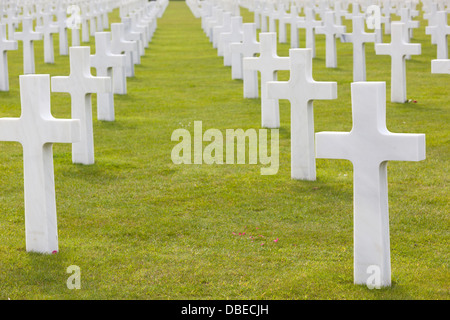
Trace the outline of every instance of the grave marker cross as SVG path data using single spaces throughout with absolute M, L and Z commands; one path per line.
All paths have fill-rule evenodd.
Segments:
M 312 77 L 312 54 L 311 49 L 290 49 L 290 81 L 268 82 L 267 86 L 268 96 L 273 99 L 288 99 L 291 104 L 291 178 L 305 180 L 316 180 L 316 175 L 314 145 L 314 127 L 313 100 L 324 99 L 337 99 L 337 86 L 336 82 L 316 82 Z
M 17 40 L 22 41 L 23 45 L 23 64 L 24 74 L 35 74 L 34 46 L 33 41 L 42 39 L 42 33 L 33 31 L 33 20 L 30 18 L 24 18 L 22 22 L 22 32 L 14 32 L 14 39 Z
M 70 94 L 71 98 L 71 109 L 72 119 L 80 119 L 80 126 L 81 138 L 79 142 L 72 144 L 72 159 L 73 163 L 79 163 L 88 165 L 94 163 L 94 148 L 93 129 L 92 112 L 91 93 L 107 93 L 111 88 L 111 79 L 107 77 L 95 77 L 91 75 L 90 66 L 90 47 L 71 47 L 69 50 L 70 64 L 70 76 L 59 76 L 51 78 L 52 92 L 66 92 Z
M 95 32 L 95 46 L 96 50 L 95 55 L 90 55 L 91 65 L 97 70 L 97 76 L 114 78 L 112 69 L 116 67 L 120 68 L 125 66 L 125 55 L 119 54 L 113 54 L 111 51 L 111 32 Z M 101 93 L 97 94 L 97 116 L 98 120 L 110 121 L 114 121 L 115 116 L 114 111 L 114 95 L 112 87 L 107 93 Z
M 406 55 L 419 55 L 421 52 L 421 44 L 411 44 L 406 42 L 404 33 L 408 31 L 404 28 L 404 24 L 400 22 L 393 22 L 391 25 L 391 44 L 375 44 L 375 50 L 378 55 L 391 55 L 391 102 L 403 103 L 407 100 L 406 87 Z
M 44 63 L 55 63 L 54 56 L 54 51 L 53 34 L 59 32 L 58 26 L 54 25 L 52 22 L 53 15 L 49 13 L 43 13 L 42 15 L 43 21 L 42 25 L 36 27 L 36 31 L 43 34 L 44 44 Z
M 115 93 L 124 94 L 126 93 L 126 77 L 134 77 L 135 73 L 134 68 L 135 63 L 137 63 L 137 58 L 140 62 L 140 58 L 138 44 L 136 41 L 131 41 L 125 40 L 124 29 L 124 23 L 111 23 L 111 53 L 116 54 L 125 54 L 126 62 L 125 68 L 119 68 L 117 67 L 113 68 L 114 77 L 114 83 L 113 85 Z
M 316 34 L 325 34 L 326 38 L 326 67 L 331 68 L 336 68 L 337 66 L 336 36 L 340 36 L 346 30 L 345 26 L 335 24 L 335 16 L 333 11 L 326 11 L 324 19 L 324 25 L 316 27 Z
M 6 39 L 6 24 L 0 24 L 0 91 L 9 91 L 9 74 L 8 70 L 7 51 L 10 50 L 18 50 L 18 45 L 17 41 L 11 40 Z
M 431 35 L 433 41 L 437 46 L 437 59 L 448 59 L 448 42 L 447 37 L 450 33 L 450 27 L 447 23 L 447 13 L 444 11 L 437 11 L 436 14 L 435 25 L 427 26 L 426 29 L 426 34 Z
M 56 119 L 51 115 L 50 96 L 50 80 L 49 75 L 19 75 L 21 104 L 22 112 L 20 118 L 0 118 L 0 141 L 19 141 L 23 147 L 24 176 L 25 216 L 26 250 L 43 253 L 51 253 L 58 250 L 58 241 L 53 160 L 52 143 L 72 143 L 79 140 L 79 120 L 67 119 Z
M 387 167 L 388 161 L 419 161 L 425 159 L 425 134 L 415 134 L 391 133 L 386 129 L 386 93 L 384 82 L 360 82 L 351 84 L 353 127 L 350 132 L 322 132 L 316 133 L 316 158 L 345 159 L 353 162 L 354 240 L 354 284 L 367 284 L 369 267 L 375 266 L 380 269 L 380 286 L 389 286 L 391 282 L 389 230 L 387 175 Z
M 221 48 L 222 50 L 224 61 L 224 66 L 231 66 L 231 54 L 230 43 L 239 43 L 242 39 L 243 35 L 242 26 L 242 16 L 231 17 L 231 28 L 230 32 L 225 32 L 220 34 L 219 38 L 218 53 Z
M 293 48 L 298 48 L 299 46 L 299 35 L 297 26 L 298 24 L 299 23 L 304 21 L 304 18 L 299 16 L 298 11 L 299 11 L 297 6 L 295 5 L 291 5 L 290 12 L 286 15 L 280 20 L 280 24 L 287 25 L 285 24 L 290 24 L 290 47 Z
M 305 37 L 305 46 L 306 48 L 310 48 L 312 51 L 312 57 L 314 58 L 316 54 L 314 53 L 316 52 L 315 47 L 315 29 L 323 24 L 322 23 L 321 21 L 315 20 L 315 13 L 314 9 L 310 8 L 305 8 L 305 17 L 304 21 L 301 21 L 297 23 L 297 27 L 300 28 L 304 28 L 306 32 Z
M 67 18 L 67 14 L 65 10 L 61 8 L 61 9 L 58 10 L 57 15 L 57 19 L 56 24 L 59 30 L 59 51 L 60 55 L 67 55 L 69 54 L 68 45 L 67 24 L 66 22 Z
M 366 33 L 364 30 L 364 18 L 361 16 L 354 16 L 352 19 L 352 34 L 347 33 L 341 34 L 341 41 L 345 43 L 350 41 L 353 45 L 353 80 L 354 82 L 366 80 L 366 74 L 365 51 L 365 43 L 372 42 L 376 42 L 376 35 L 373 33 Z
M 267 81 L 277 81 L 277 70 L 289 70 L 289 57 L 279 57 L 277 54 L 277 44 L 276 33 L 260 33 L 260 44 L 261 48 L 259 57 L 251 57 L 243 59 L 243 66 L 244 70 L 255 70 L 260 72 L 261 84 L 261 107 L 262 127 L 271 128 L 278 128 L 280 123 L 279 114 L 279 109 L 278 100 L 270 99 L 267 95 Z
M 232 53 L 232 79 L 243 79 L 243 92 L 244 98 L 256 98 L 259 96 L 258 85 L 258 76 L 257 71 L 251 70 L 243 70 L 243 58 L 247 57 L 251 57 L 260 52 L 260 44 L 256 38 L 256 23 L 243 23 L 243 35 L 241 43 L 230 43 L 230 49 Z

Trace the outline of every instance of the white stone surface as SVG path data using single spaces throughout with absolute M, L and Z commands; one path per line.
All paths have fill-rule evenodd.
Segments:
M 437 11 L 435 19 L 435 25 L 427 26 L 425 29 L 427 34 L 432 36 L 432 43 L 437 44 L 437 59 L 448 59 L 448 36 L 450 33 L 450 27 L 447 21 L 447 13 L 444 11 Z
M 0 91 L 9 91 L 9 75 L 8 68 L 7 51 L 12 50 L 18 50 L 18 45 L 17 41 L 11 40 L 6 39 L 6 24 L 0 24 Z
M 80 119 L 80 141 L 72 144 L 72 162 L 88 165 L 94 163 L 94 143 L 92 113 L 91 93 L 108 93 L 111 89 L 111 78 L 107 77 L 96 77 L 91 75 L 90 54 L 90 47 L 71 47 L 69 50 L 70 64 L 70 76 L 56 76 L 51 78 L 51 86 L 52 92 L 65 92 L 70 94 L 71 98 L 71 111 L 72 119 Z
M 6 25 L 7 23 L 8 34 L 8 38 L 9 40 L 13 40 L 15 31 L 17 28 L 19 24 L 20 20 L 17 16 L 17 12 L 16 11 L 13 7 L 9 7 L 6 11 L 7 12 L 7 16 L 2 18 L 2 23 L 3 21 Z
M 223 53 L 224 66 L 232 66 L 232 59 L 230 45 L 232 43 L 240 43 L 243 37 L 242 22 L 242 16 L 231 17 L 231 28 L 230 32 L 225 32 L 220 34 L 219 39 L 218 51 L 221 49 Z
M 279 57 L 277 54 L 277 42 L 276 33 L 260 33 L 260 55 L 257 57 L 247 57 L 243 59 L 243 66 L 244 70 L 260 71 L 261 97 L 261 109 L 262 127 L 269 128 L 279 128 L 280 123 L 279 114 L 279 107 L 278 100 L 270 99 L 267 94 L 267 81 L 277 81 L 277 71 L 282 70 L 289 70 L 289 57 Z
M 365 43 L 372 42 L 376 42 L 376 35 L 373 33 L 366 33 L 364 30 L 364 18 L 361 16 L 354 16 L 352 20 L 352 33 L 345 33 L 341 35 L 341 41 L 345 43 L 350 41 L 353 45 L 353 82 L 362 81 L 366 81 L 366 73 L 365 50 Z
M 305 38 L 305 46 L 306 48 L 310 48 L 312 51 L 312 56 L 314 59 L 316 55 L 315 44 L 315 28 L 316 28 L 322 25 L 322 21 L 315 20 L 315 11 L 311 8 L 305 8 L 305 17 L 304 21 L 301 21 L 297 23 L 297 28 L 304 28 L 306 33 Z
M 287 14 L 286 11 L 285 4 L 281 2 L 277 2 L 277 7 L 273 15 L 273 19 L 278 20 L 278 39 L 279 43 L 287 43 L 286 24 L 282 21 L 284 21 L 284 18 L 288 16 L 288 12 Z
M 259 96 L 258 79 L 258 75 L 257 71 L 251 70 L 243 70 L 243 58 L 247 57 L 251 57 L 260 52 L 260 44 L 256 38 L 256 24 L 252 23 L 243 23 L 243 39 L 241 43 L 234 43 L 230 44 L 230 49 L 232 53 L 232 79 L 243 79 L 243 90 L 244 98 L 256 98 Z
M 134 77 L 135 73 L 134 69 L 134 65 L 138 62 L 134 59 L 138 59 L 140 61 L 139 47 L 136 41 L 131 41 L 125 40 L 124 33 L 124 27 L 123 23 L 111 23 L 111 52 L 114 54 L 125 54 L 126 60 L 125 71 L 126 77 Z M 117 83 L 119 79 L 123 80 L 123 76 L 118 76 L 114 78 L 114 92 L 123 94 L 126 93 L 126 84 L 125 86 L 121 83 Z M 115 67 L 113 72 L 116 74 L 120 73 L 123 69 Z M 123 91 L 125 88 L 125 92 Z
M 81 21 L 81 41 L 84 42 L 89 42 L 90 40 L 89 19 L 90 21 L 89 15 L 88 8 L 86 4 L 80 4 L 81 13 L 80 17 Z
M 431 65 L 432 73 L 441 74 L 450 74 L 450 59 L 436 59 L 431 61 Z
M 299 22 L 304 22 L 304 18 L 299 16 L 298 12 L 298 8 L 294 3 L 290 8 L 290 12 L 283 18 L 282 19 L 280 23 L 284 25 L 289 24 L 290 26 L 290 48 L 298 48 L 299 46 L 299 38 L 298 27 L 297 27 Z
M 20 93 L 22 112 L 20 118 L 0 118 L 0 141 L 16 141 L 21 143 L 23 147 L 24 177 L 25 214 L 26 250 L 41 253 L 51 253 L 58 250 L 58 240 L 53 160 L 52 143 L 72 143 L 79 140 L 79 120 L 67 119 L 56 119 L 51 115 L 50 96 L 50 80 L 49 75 L 20 75 Z
M 139 52 L 139 56 L 141 56 L 142 57 L 145 53 L 145 45 L 144 47 L 145 39 L 145 34 L 142 32 L 134 31 L 132 27 L 132 23 L 131 18 L 127 17 L 122 17 L 121 20 L 124 26 L 124 39 L 128 41 L 136 41 L 138 44 Z M 140 62 L 139 57 L 136 57 L 132 59 L 134 60 L 139 64 Z
M 404 23 L 398 22 L 393 22 L 391 25 L 391 44 L 375 44 L 375 50 L 377 55 L 391 55 L 391 102 L 403 103 L 407 101 L 406 70 L 406 62 L 405 60 L 407 55 L 421 55 L 421 44 L 411 44 L 406 42 Z
M 71 36 L 72 40 L 71 41 L 71 45 L 72 47 L 76 47 L 81 45 L 81 41 L 80 36 L 81 24 L 80 26 L 71 28 Z M 69 53 L 70 55 L 70 52 Z
M 55 63 L 54 54 L 54 49 L 53 34 L 58 33 L 59 29 L 57 25 L 53 24 L 53 15 L 50 13 L 43 13 L 42 18 L 43 22 L 41 26 L 36 26 L 36 31 L 43 34 L 44 46 L 44 63 Z
M 415 134 L 391 133 L 386 129 L 386 91 L 384 82 L 360 82 L 351 84 L 352 98 L 353 127 L 351 132 L 322 132 L 316 133 L 316 158 L 345 159 L 353 162 L 354 218 L 354 283 L 366 285 L 369 275 L 368 268 L 372 266 L 379 267 L 381 286 L 389 286 L 391 282 L 389 226 L 387 177 L 387 161 L 419 161 L 425 159 L 425 134 Z
M 290 77 L 289 81 L 269 82 L 267 84 L 268 97 L 272 99 L 288 99 L 291 104 L 291 178 L 303 180 L 316 180 L 316 171 L 314 145 L 314 127 L 313 100 L 330 99 L 337 99 L 337 82 L 318 82 L 313 79 L 312 74 L 312 54 L 311 49 L 290 49 Z
M 345 17 L 345 15 L 348 14 L 348 11 L 343 8 L 343 1 L 337 0 L 335 0 L 334 3 L 334 9 L 333 11 L 335 15 L 335 23 L 338 25 L 342 25 L 342 17 L 346 18 Z
M 213 34 L 212 40 L 213 48 L 214 48 L 218 49 L 219 41 L 220 37 L 219 39 L 220 34 L 226 32 L 230 32 L 231 30 L 231 12 L 224 12 L 223 14 L 222 23 L 219 25 L 213 27 L 212 35 Z M 222 55 L 220 51 L 218 52 L 219 56 L 223 56 Z
M 30 18 L 24 18 L 22 22 L 22 32 L 14 32 L 14 39 L 22 42 L 23 46 L 23 68 L 24 74 L 34 74 L 35 72 L 34 44 L 34 41 L 41 40 L 43 36 L 42 33 L 33 31 L 33 20 Z
M 404 23 L 404 27 L 409 31 L 405 34 L 405 40 L 410 43 L 412 36 L 413 38 L 413 29 L 418 28 L 419 28 L 420 24 L 419 21 L 412 20 L 411 11 L 409 8 L 401 8 L 400 11 L 400 22 Z
M 125 55 L 119 54 L 113 54 L 111 51 L 111 32 L 97 32 L 95 35 L 95 46 L 96 50 L 95 55 L 90 55 L 91 66 L 95 68 L 97 72 L 96 76 L 113 78 L 113 67 L 124 67 L 126 62 Z M 97 94 L 97 119 L 105 121 L 115 121 L 114 100 L 114 94 L 111 86 L 111 90 L 106 93 L 101 93 Z
M 57 11 L 57 20 L 55 23 L 57 26 L 59 30 L 59 54 L 62 55 L 67 55 L 69 54 L 68 37 L 68 30 L 66 20 L 67 22 L 67 15 L 65 9 L 61 9 Z
M 337 56 L 336 41 L 336 37 L 340 37 L 341 34 L 345 33 L 347 27 L 340 25 L 335 24 L 335 16 L 333 11 L 326 11 L 324 18 L 324 25 L 316 27 L 316 34 L 324 34 L 326 37 L 326 67 L 331 68 L 337 68 Z

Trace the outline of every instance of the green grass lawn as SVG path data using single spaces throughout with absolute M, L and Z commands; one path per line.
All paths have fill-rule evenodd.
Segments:
M 55 144 L 53 148 L 58 219 L 59 253 L 52 255 L 26 253 L 25 248 L 22 146 L 18 143 L 0 142 L 0 299 L 25 299 L 449 299 L 449 197 L 448 188 L 449 166 L 449 75 L 431 74 L 431 60 L 436 57 L 436 48 L 425 33 L 426 20 L 414 34 L 413 43 L 422 43 L 422 54 L 407 61 L 408 97 L 418 103 L 387 104 L 387 127 L 391 132 L 426 133 L 427 160 L 419 162 L 390 162 L 388 169 L 390 218 L 392 287 L 377 290 L 353 284 L 353 241 L 352 164 L 347 161 L 317 159 L 317 182 L 299 181 L 290 179 L 290 102 L 280 101 L 280 168 L 276 175 L 260 176 L 261 165 L 174 165 L 170 153 L 177 142 L 170 141 L 174 129 L 187 128 L 192 134 L 194 121 L 203 121 L 203 130 L 214 128 L 221 130 L 260 128 L 260 99 L 243 99 L 241 80 L 231 80 L 231 68 L 223 66 L 223 62 L 201 29 L 200 19 L 195 19 L 184 2 L 170 2 L 141 64 L 136 67 L 136 76 L 128 79 L 128 95 L 115 95 L 116 122 L 102 122 L 96 120 L 96 99 L 93 95 L 95 165 L 72 165 L 70 144 Z M 313 63 L 314 79 L 320 81 L 338 81 L 338 100 L 314 101 L 315 131 L 350 131 L 351 125 L 350 84 L 352 80 L 352 45 L 338 42 L 338 69 L 325 68 L 324 36 L 317 35 L 317 55 Z M 22 44 L 18 51 L 9 51 L 10 92 L 0 92 L 0 117 L 20 117 L 19 84 L 18 75 L 22 73 Z M 368 44 L 366 52 L 368 81 L 386 81 L 388 100 L 390 96 L 390 56 L 375 56 L 373 44 Z M 57 37 L 55 43 L 55 64 L 44 64 L 42 42 L 36 42 L 36 73 L 64 76 L 69 74 L 68 56 L 59 56 Z M 52 92 L 52 113 L 57 118 L 70 118 L 70 96 Z M 78 265 L 81 271 L 81 290 L 69 290 L 66 285 L 69 265 Z M 279 44 L 278 55 L 288 56 L 289 44 Z M 243 22 L 253 22 L 253 14 L 242 8 Z M 119 22 L 117 9 L 110 16 L 110 22 Z M 279 79 L 287 79 L 289 74 L 281 71 Z M 304 47 L 304 33 L 300 32 L 300 44 Z M 95 50 L 92 37 L 90 44 L 92 54 Z

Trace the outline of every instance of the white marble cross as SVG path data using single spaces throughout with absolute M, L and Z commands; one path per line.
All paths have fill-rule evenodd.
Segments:
M 348 13 L 347 10 L 343 9 L 342 6 L 343 5 L 342 1 L 337 0 L 335 1 L 334 2 L 334 9 L 333 11 L 335 15 L 335 23 L 338 25 L 342 25 L 342 17 L 346 18 L 345 17 L 345 15 Z
M 381 286 L 389 286 L 391 282 L 388 200 L 387 175 L 387 167 L 388 161 L 419 161 L 425 159 L 425 134 L 415 134 L 391 133 L 386 129 L 386 91 L 384 82 L 357 82 L 351 84 L 353 123 L 352 132 L 322 132 L 316 133 L 316 158 L 345 159 L 353 162 L 354 242 L 354 284 L 366 284 L 373 268 L 378 268 Z
M 260 33 L 260 53 L 259 57 L 247 57 L 243 59 L 243 66 L 244 70 L 252 70 L 260 72 L 261 84 L 261 109 L 262 127 L 267 128 L 279 128 L 280 123 L 279 114 L 279 107 L 278 100 L 270 99 L 267 94 L 267 81 L 277 81 L 277 70 L 289 70 L 289 57 L 279 57 L 277 54 L 277 42 L 276 33 Z
M 111 51 L 111 32 L 96 32 L 95 37 L 95 46 L 96 50 L 95 55 L 90 55 L 91 66 L 96 69 L 97 73 L 96 75 L 102 77 L 108 77 L 113 78 L 113 68 L 115 67 L 120 68 L 125 66 L 126 62 L 126 57 L 122 54 L 113 54 Z M 105 121 L 114 121 L 115 117 L 114 106 L 114 95 L 112 87 L 111 90 L 106 93 L 101 93 L 97 94 L 97 119 Z
M 95 77 L 91 75 L 90 64 L 90 47 L 71 47 L 69 50 L 70 64 L 70 76 L 56 76 L 51 78 L 51 84 L 52 92 L 65 92 L 70 94 L 71 98 L 71 109 L 72 119 L 80 119 L 80 129 L 81 137 L 80 141 L 72 144 L 72 162 L 88 165 L 94 163 L 94 146 L 93 129 L 92 112 L 91 93 L 105 93 L 111 91 L 111 79 L 108 77 Z
M 25 214 L 26 250 L 41 253 L 51 253 L 58 250 L 58 244 L 56 206 L 52 147 L 52 143 L 72 143 L 79 140 L 79 120 L 67 119 L 56 119 L 51 115 L 50 94 L 50 75 L 20 75 L 20 93 L 22 113 L 20 118 L 0 118 L 0 141 L 16 141 L 21 143 L 23 147 L 24 177 Z
M 258 76 L 257 71 L 251 70 L 243 71 L 243 58 L 247 57 L 251 57 L 260 52 L 260 44 L 256 38 L 256 24 L 252 23 L 243 23 L 243 39 L 241 43 L 230 43 L 230 49 L 232 53 L 232 79 L 243 79 L 243 86 L 244 98 L 256 98 L 259 96 L 258 85 Z
M 297 27 L 299 28 L 303 28 L 306 30 L 305 45 L 306 48 L 310 48 L 312 51 L 312 56 L 314 59 L 316 55 L 315 44 L 315 29 L 323 24 L 322 23 L 321 21 L 315 20 L 315 14 L 314 9 L 310 8 L 305 8 L 305 17 L 304 21 L 301 21 L 297 23 Z
M 67 15 L 65 10 L 64 9 L 60 9 L 57 13 L 57 20 L 55 24 L 58 27 L 59 31 L 59 51 L 60 55 L 68 55 L 69 53 L 68 38 L 67 25 L 66 21 L 67 19 Z
M 71 25 L 69 29 L 71 29 L 71 45 L 72 47 L 76 47 L 81 45 L 80 33 L 81 25 L 81 17 L 75 19 L 78 19 L 73 21 L 75 21 L 76 22 Z
M 81 13 L 80 17 L 81 21 L 81 41 L 84 42 L 89 42 L 90 40 L 89 21 L 89 15 L 88 8 L 86 4 L 80 4 Z
M 336 37 L 346 32 L 346 27 L 344 26 L 335 24 L 335 16 L 333 11 L 326 11 L 324 18 L 324 25 L 316 27 L 316 34 L 325 34 L 326 38 L 326 68 L 337 68 L 337 58 L 336 41 Z
M 362 81 L 366 81 L 366 74 L 365 51 L 365 43 L 372 42 L 376 42 L 376 35 L 373 33 L 366 33 L 364 30 L 364 18 L 361 16 L 354 16 L 352 19 L 352 34 L 347 33 L 341 34 L 341 41 L 345 43 L 350 41 L 353 45 L 353 82 Z
M 140 64 L 140 57 L 144 55 L 145 53 L 145 46 L 144 44 L 146 40 L 145 38 L 145 34 L 143 32 L 139 32 L 134 30 L 133 31 L 131 18 L 127 17 L 124 17 L 120 19 L 124 26 L 124 39 L 128 41 L 135 41 L 138 43 L 139 51 L 139 55 L 134 59 L 132 60 L 136 60 L 137 64 Z
M 406 87 L 406 60 L 405 62 L 406 55 L 421 55 L 421 44 L 411 44 L 406 42 L 404 33 L 407 32 L 402 22 L 393 22 L 391 25 L 391 44 L 375 44 L 375 50 L 377 55 L 391 55 L 391 102 L 403 103 L 407 100 Z
M 275 7 L 275 3 L 273 3 L 269 2 L 267 8 L 267 12 L 265 12 L 268 18 L 269 32 L 277 32 L 277 28 L 276 24 L 277 14 Z
M 35 72 L 34 44 L 33 42 L 37 40 L 42 40 L 42 33 L 33 31 L 33 20 L 30 18 L 23 18 L 22 25 L 22 32 L 14 32 L 14 40 L 22 41 L 23 45 L 23 66 L 24 74 L 34 74 Z
M 261 32 L 268 32 L 268 21 L 269 11 L 272 6 L 273 9 L 273 4 L 265 1 L 261 1 L 262 5 L 260 8 L 260 20 L 261 18 L 260 28 Z M 277 31 L 273 31 L 271 32 L 275 32 Z
M 15 10 L 11 7 L 10 6 L 7 10 L 7 15 L 6 17 L 2 17 L 2 23 L 3 21 L 6 25 L 7 23 L 8 31 L 8 37 L 9 41 L 14 39 L 14 34 L 20 21 L 20 20 L 17 16 L 16 10 Z
M 219 48 L 222 48 L 224 61 L 224 66 L 231 66 L 232 61 L 230 45 L 232 43 L 238 43 L 242 41 L 243 34 L 242 25 L 242 16 L 231 17 L 231 31 L 229 32 L 221 33 L 219 37 L 220 37 L 219 42 Z
M 437 59 L 448 59 L 448 42 L 447 37 L 450 33 L 450 27 L 447 22 L 447 12 L 443 11 L 436 12 L 435 25 L 431 25 L 426 27 L 426 34 L 432 36 L 433 41 L 437 46 Z
M 219 25 L 214 26 L 212 32 L 212 40 L 213 48 L 218 49 L 219 37 L 219 35 L 223 32 L 229 32 L 231 29 L 231 12 L 224 12 L 222 18 L 222 23 Z M 221 52 L 218 52 L 219 56 L 221 56 Z
M 382 15 L 381 18 L 381 23 L 384 23 L 385 29 L 385 34 L 390 34 L 391 32 L 390 26 L 391 22 L 391 16 L 395 11 L 396 10 L 392 8 L 390 0 L 382 0 L 382 5 L 383 3 L 381 10 Z
M 55 63 L 54 55 L 54 51 L 53 34 L 59 32 L 59 27 L 53 24 L 53 14 L 47 13 L 43 13 L 42 16 L 43 22 L 41 26 L 36 26 L 36 31 L 43 34 L 44 44 L 44 63 Z
M 430 3 L 430 5 L 426 13 L 423 14 L 423 18 L 427 20 L 428 22 L 428 27 L 431 27 L 436 25 L 437 23 L 437 17 L 438 7 L 437 3 Z M 433 34 L 432 37 L 432 44 L 436 44 L 434 38 Z M 429 34 L 430 31 L 427 30 L 427 26 L 426 28 L 426 34 Z
M 254 13 L 254 22 L 255 24 L 257 29 L 261 29 L 261 19 L 260 17 L 263 5 L 262 6 L 261 1 L 255 0 L 253 4 L 252 10 Z
M 17 41 L 11 40 L 6 39 L 6 24 L 0 24 L 0 91 L 9 91 L 9 74 L 8 69 L 7 50 L 18 50 L 18 45 Z
M 124 35 L 124 27 L 123 23 L 111 23 L 111 33 L 112 37 L 111 44 L 111 52 L 114 54 L 120 54 L 124 53 L 126 58 L 126 65 L 125 67 L 126 77 L 134 77 L 135 73 L 134 69 L 134 65 L 138 62 L 135 59 L 141 60 L 140 59 L 138 44 L 136 41 L 131 41 L 125 40 Z M 123 70 L 119 68 L 114 68 L 114 92 L 123 94 L 126 93 L 126 84 L 124 88 L 123 80 L 121 83 L 116 82 L 124 79 L 123 76 L 117 76 Z
M 295 4 L 291 5 L 291 6 L 289 14 L 288 14 L 280 20 L 280 24 L 284 25 L 285 26 L 286 24 L 290 24 L 290 48 L 298 48 L 299 46 L 299 35 L 297 26 L 299 22 L 303 22 L 304 18 L 299 16 L 298 9 L 298 8 Z
M 315 152 L 314 151 L 314 127 L 313 100 L 333 99 L 337 98 L 337 82 L 317 82 L 312 77 L 312 54 L 311 49 L 290 49 L 290 81 L 268 82 L 267 85 L 268 96 L 272 99 L 288 99 L 291 104 L 291 178 L 303 180 L 316 180 Z
M 143 33 L 144 45 L 145 48 L 147 48 L 152 36 L 151 32 L 150 27 L 149 25 L 145 23 L 145 20 L 141 20 L 138 14 L 133 14 L 130 16 L 131 20 L 131 30 L 136 32 L 140 32 Z
M 419 21 L 412 20 L 410 8 L 401 8 L 400 11 L 400 18 L 401 16 L 400 22 L 403 22 L 405 28 L 409 32 L 405 33 L 405 39 L 407 42 L 411 42 L 410 41 L 413 36 L 413 29 L 419 27 L 420 23 Z
M 288 16 L 288 13 L 286 13 L 285 4 L 281 2 L 278 2 L 277 7 L 277 8 L 273 14 L 273 16 L 274 20 L 278 20 L 278 39 L 279 43 L 286 43 L 286 25 L 287 24 L 283 23 L 284 18 Z
M 352 12 L 348 12 L 345 14 L 345 18 L 351 20 L 353 20 L 354 17 L 363 17 L 364 15 L 365 14 L 361 13 L 361 8 L 360 4 L 356 1 L 351 1 L 352 8 Z
M 221 9 L 217 7 L 213 7 L 212 10 L 212 15 L 206 19 L 205 18 L 204 26 L 204 30 L 210 41 L 211 43 L 213 40 L 213 30 L 215 26 L 219 26 L 222 25 L 224 11 Z
M 125 41 L 136 41 L 138 48 L 138 52 L 133 52 L 133 63 L 136 64 L 141 64 L 141 58 L 145 53 L 145 49 L 143 39 L 143 34 L 139 32 L 132 31 L 131 28 L 131 20 L 129 19 L 124 18 L 122 19 L 123 27 L 123 37 Z
M 88 14 L 87 14 L 89 18 L 90 34 L 91 36 L 95 36 L 95 34 L 97 31 L 101 32 L 99 31 L 101 30 L 97 30 L 97 14 L 94 3 L 91 0 L 89 3 L 89 7 Z

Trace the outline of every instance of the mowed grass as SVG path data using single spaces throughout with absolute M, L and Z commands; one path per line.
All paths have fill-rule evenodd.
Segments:
M 407 61 L 408 97 L 418 103 L 387 104 L 387 126 L 391 132 L 426 133 L 427 160 L 419 162 L 390 162 L 388 169 L 392 273 L 393 287 L 375 290 L 353 284 L 353 170 L 350 161 L 317 159 L 317 182 L 299 181 L 290 179 L 290 135 L 289 102 L 281 100 L 280 167 L 276 175 L 260 176 L 261 165 L 174 165 L 170 153 L 177 142 L 171 141 L 172 132 L 181 127 L 193 132 L 194 121 L 202 121 L 203 129 L 260 129 L 260 99 L 243 99 L 241 80 L 231 80 L 231 67 L 226 67 L 184 2 L 170 2 L 151 43 L 136 70 L 136 76 L 128 79 L 128 95 L 115 95 L 116 122 L 104 122 L 96 120 L 96 100 L 93 94 L 95 165 L 72 165 L 70 144 L 55 144 L 53 148 L 59 237 L 59 253 L 52 255 L 26 253 L 25 249 L 22 146 L 18 143 L 0 142 L 0 299 L 25 299 L 449 299 L 449 212 L 448 197 L 449 155 L 449 75 L 431 74 L 431 61 L 436 55 L 436 48 L 424 31 L 426 23 L 421 19 L 420 29 L 414 31 L 413 43 L 422 43 L 422 54 Z M 352 125 L 350 87 L 352 80 L 352 45 L 338 42 L 338 69 L 325 68 L 324 36 L 317 35 L 317 55 L 313 63 L 315 81 L 338 81 L 338 100 L 314 101 L 315 131 L 349 131 Z M 17 51 L 8 52 L 11 91 L 0 93 L 0 117 L 20 117 L 20 107 L 18 75 L 22 73 L 22 44 Z M 390 96 L 390 57 L 374 55 L 373 43 L 366 47 L 368 81 L 386 81 L 388 101 Z M 57 37 L 55 43 L 56 64 L 43 64 L 42 42 L 36 42 L 36 72 L 58 76 L 69 74 L 68 56 L 59 56 Z M 70 96 L 52 93 L 52 114 L 58 118 L 70 118 Z M 81 273 L 81 290 L 68 290 L 66 268 L 72 265 L 80 266 Z M 243 22 L 253 22 L 253 14 L 242 8 Z M 289 44 L 279 44 L 279 56 L 288 56 Z M 110 22 L 119 22 L 117 9 L 110 16 Z M 281 71 L 279 79 L 288 79 L 289 73 Z M 92 37 L 90 44 L 92 54 L 95 50 Z M 305 33 L 300 32 L 302 47 Z

